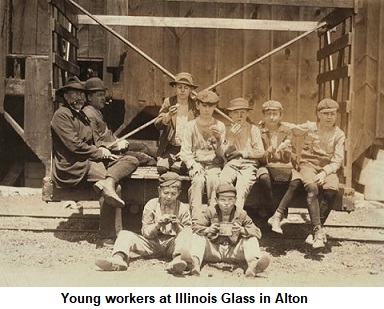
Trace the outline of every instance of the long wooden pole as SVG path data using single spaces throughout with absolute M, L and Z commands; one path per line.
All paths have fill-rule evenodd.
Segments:
M 110 27 L 105 24 L 81 6 L 72 0 L 66 0 L 100 25 L 134 50 L 139 54 L 158 68 L 174 80 L 175 76 L 170 72 L 149 56 L 133 44 Z M 311 29 L 295 38 L 289 41 L 252 62 L 220 80 L 209 87 L 205 88 L 205 90 L 210 90 L 214 88 L 228 80 L 238 74 L 258 63 L 277 52 L 319 29 L 326 25 L 326 22 L 322 22 L 312 29 Z M 233 123 L 232 119 L 227 115 L 217 108 L 214 110 L 232 123 Z M 139 131 L 139 128 L 143 129 L 153 123 L 156 119 L 153 119 L 135 130 L 135 133 Z M 127 135 L 132 136 L 129 133 L 123 136 L 127 139 Z M 114 144 L 123 139 L 124 138 L 119 138 Z M 195 92 L 192 93 L 196 94 Z

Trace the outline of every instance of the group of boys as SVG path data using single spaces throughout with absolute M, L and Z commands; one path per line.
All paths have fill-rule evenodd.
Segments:
M 227 110 L 232 123 L 228 128 L 213 116 L 220 99 L 216 93 L 208 90 L 201 91 L 192 98 L 197 87 L 191 74 L 184 72 L 176 75 L 170 85 L 175 88 L 175 95 L 165 99 L 154 125 L 161 131 L 157 156 L 157 167 L 159 174 L 159 197 L 148 201 L 143 210 L 142 225 L 142 236 L 129 231 L 121 231 L 117 237 L 111 257 L 97 260 L 96 265 L 104 270 L 126 270 L 131 256 L 168 256 L 174 258 L 167 266 L 167 271 L 176 275 L 187 273 L 198 275 L 203 262 L 247 262 L 245 274 L 251 277 L 265 270 L 269 264 L 269 257 L 261 254 L 258 241 L 262 234 L 243 208 L 249 192 L 256 181 L 260 181 L 266 200 L 265 204 L 272 230 L 282 234 L 282 223 L 287 215 L 288 207 L 298 187 L 303 183 L 307 193 L 307 202 L 314 233 L 305 240 L 315 248 L 324 247 L 326 239 L 322 226 L 328 216 L 338 189 L 338 178 L 336 174 L 344 159 L 344 134 L 336 125 L 338 103 L 330 99 L 321 100 L 317 107 L 318 122 L 309 122 L 299 125 L 282 122 L 283 108 L 280 102 L 269 100 L 262 105 L 263 121 L 257 126 L 249 121 L 249 111 L 253 109 L 245 98 L 237 98 L 229 102 Z M 125 206 L 118 193 L 120 180 L 130 175 L 140 163 L 146 164 L 136 153 L 141 150 L 120 153 L 130 146 L 127 142 L 112 143 L 116 139 L 105 124 L 100 110 L 105 102 L 105 89 L 100 79 L 94 78 L 84 84 L 73 76 L 61 90 L 65 99 L 64 105 L 56 111 L 52 121 L 52 135 L 54 148 L 54 175 L 58 185 L 75 185 L 84 180 L 90 179 L 96 174 L 100 180 L 95 183 L 95 189 L 105 199 L 108 211 Z M 291 171 L 289 186 L 277 209 L 274 209 L 269 167 L 275 163 L 285 164 Z M 304 136 L 304 144 L 300 156 L 298 172 L 292 165 L 292 135 Z M 188 191 L 188 205 L 179 201 L 181 182 L 179 174 L 189 174 L 192 183 Z M 323 190 L 323 198 L 320 204 L 318 200 L 319 188 Z M 111 144 L 120 152 L 119 156 L 112 153 Z M 203 203 L 204 191 L 207 196 L 207 207 Z M 84 93 L 85 89 L 88 105 L 83 108 L 85 102 Z M 110 236 L 112 232 L 106 231 L 103 236 Z M 78 177 L 73 184 L 73 175 Z

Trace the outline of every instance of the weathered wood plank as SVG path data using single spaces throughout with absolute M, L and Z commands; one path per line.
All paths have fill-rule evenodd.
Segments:
M 12 116 L 5 111 L 3 111 L 4 117 L 5 119 L 12 127 L 21 138 L 24 138 L 24 129 L 18 124 L 16 120 L 14 120 Z
M 80 70 L 78 66 L 71 62 L 67 61 L 61 57 L 59 55 L 55 54 L 54 64 L 60 68 L 61 69 L 71 73 L 71 74 L 78 75 L 80 74 Z
M 26 82 L 24 104 L 24 121 L 25 141 L 37 156 L 45 165 L 48 170 L 49 167 L 51 149 L 50 126 L 50 122 L 53 112 L 52 96 L 50 92 L 51 65 L 49 57 L 28 57 L 26 60 Z
M 344 48 L 351 45 L 352 41 L 352 35 L 353 34 L 349 33 L 342 36 L 335 41 L 328 45 L 317 51 L 317 59 L 318 61 L 327 57 Z
M 89 40 L 88 44 L 89 52 L 88 54 L 90 58 L 104 58 L 105 54 L 106 46 L 106 31 L 98 25 L 96 26 L 89 26 Z M 105 10 L 105 6 L 106 4 L 104 0 L 91 0 L 90 3 L 90 12 L 93 14 L 104 14 Z
M 77 14 L 75 10 L 72 5 L 67 2 L 69 1 L 63 0 L 51 0 L 50 3 L 58 9 L 69 21 L 71 23 L 72 23 L 76 28 L 78 24 L 77 18 Z
M 267 58 L 253 67 L 243 72 L 243 94 L 246 99 L 248 99 L 251 105 L 254 109 L 250 112 L 250 118 L 257 124 L 262 118 L 261 104 L 269 99 L 270 79 L 270 58 Z M 244 38 L 243 60 L 245 64 L 255 60 L 269 52 L 271 47 L 271 32 L 267 31 L 260 31 L 244 30 L 243 34 Z M 271 17 L 271 6 L 263 5 L 245 5 L 244 10 L 244 16 L 248 16 L 253 19 L 267 19 Z
M 37 7 L 37 16 L 36 21 L 37 27 L 36 50 L 36 54 L 41 55 L 47 55 L 50 53 L 51 49 L 52 35 L 50 29 L 50 20 L 51 16 L 50 15 L 49 4 L 47 0 L 38 0 Z
M 195 17 L 191 18 L 175 17 L 134 16 L 95 15 L 95 17 L 105 24 L 111 26 L 128 26 L 151 27 L 171 27 L 194 28 L 230 29 L 245 30 L 263 30 L 286 31 L 307 31 L 313 28 L 317 25 L 317 22 L 307 21 L 296 21 L 274 20 L 254 20 L 234 18 L 203 18 Z M 92 19 L 86 15 L 78 15 L 79 23 L 86 25 L 96 25 L 97 23 Z M 238 5 L 234 5 L 235 7 L 239 7 Z
M 77 37 L 75 36 L 70 32 L 66 28 L 56 21 L 54 23 L 54 31 L 66 41 L 68 42 L 77 48 L 79 47 L 79 41 Z
M 36 23 L 37 13 L 37 0 L 26 1 L 22 0 L 13 0 L 12 19 L 12 53 L 18 53 L 32 55 L 36 54 L 37 25 Z
M 271 94 L 271 98 L 280 101 L 284 107 L 284 118 L 288 121 L 296 122 L 296 114 L 297 86 L 296 82 L 298 74 L 297 62 L 298 54 L 298 44 L 292 44 L 271 57 L 271 85 L 272 89 Z M 299 8 L 286 6 L 287 7 L 272 7 L 272 19 L 291 20 L 295 20 L 299 19 Z M 273 49 L 281 45 L 299 35 L 299 33 L 290 33 L 272 32 L 272 37 Z
M 341 67 L 340 67 L 333 70 L 322 73 L 318 75 L 317 80 L 318 83 L 324 83 L 333 80 L 341 79 L 346 77 L 350 76 L 350 74 L 351 66 L 349 65 Z
M 240 3 L 249 4 L 254 4 L 277 5 L 281 5 L 298 6 L 302 7 L 303 6 L 325 7 L 346 8 L 354 8 L 355 4 L 355 0 L 336 0 L 338 1 L 332 0 L 288 0 L 290 1 L 284 0 L 244 0 Z M 199 2 L 232 3 L 239 3 L 238 0 L 193 0 L 193 2 Z M 191 2 L 191 0 L 165 0 L 171 2 Z
M 354 14 L 354 10 L 352 9 L 337 9 L 333 11 L 321 20 L 327 22 L 327 29 L 331 29 L 333 28 Z M 319 36 L 321 33 L 322 32 L 319 32 Z
M 5 61 L 8 49 L 8 31 L 0 31 L 0 41 L 2 42 L 0 45 L 0 80 L 4 80 L 6 77 L 6 61 Z M 8 1 L 0 1 L 0 25 L 3 25 L 3 29 L 8 29 Z M 5 85 L 3 81 L 0 84 L 0 113 L 4 113 Z

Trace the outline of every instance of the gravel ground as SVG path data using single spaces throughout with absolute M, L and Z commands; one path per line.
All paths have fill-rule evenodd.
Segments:
M 105 248 L 96 248 L 96 232 L 61 232 L 57 230 L 64 228 L 91 230 L 97 229 L 98 219 L 72 220 L 56 218 L 47 219 L 24 217 L 2 216 L 0 220 L 0 241 L 1 245 L 0 256 L 2 263 L 0 271 L 0 286 L 351 286 L 384 286 L 384 250 L 383 241 L 374 241 L 374 239 L 383 239 L 383 229 L 349 228 L 327 227 L 328 235 L 355 235 L 351 238 L 374 236 L 370 241 L 347 241 L 343 238 L 331 237 L 325 248 L 315 251 L 303 242 L 309 231 L 309 226 L 304 224 L 289 226 L 284 237 L 278 237 L 270 232 L 266 231 L 260 243 L 262 250 L 271 256 L 271 264 L 267 271 L 252 279 L 244 278 L 244 265 L 233 266 L 226 264 L 204 265 L 200 277 L 184 276 L 175 278 L 164 271 L 166 260 L 148 259 L 138 259 L 131 261 L 128 271 L 116 273 L 99 271 L 94 264 L 95 258 L 108 257 L 111 251 Z M 358 208 L 354 215 L 336 213 L 337 220 L 345 217 L 345 222 L 351 222 L 353 216 L 358 216 L 358 220 L 364 221 L 364 217 L 370 218 L 373 214 L 378 224 L 383 224 L 383 216 L 378 216 L 374 211 L 384 214 L 384 210 L 370 207 Z M 30 196 L 17 198 L 12 197 L 8 199 L 14 207 L 26 204 L 34 199 Z M 7 204 L 7 197 L 1 197 L 3 205 Z M 34 228 L 35 232 L 23 230 L 26 228 Z M 43 232 L 47 228 L 52 232 Z M 12 225 L 15 230 L 9 230 Z

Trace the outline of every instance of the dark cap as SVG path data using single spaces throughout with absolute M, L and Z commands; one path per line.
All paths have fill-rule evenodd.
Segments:
M 203 103 L 213 104 L 217 104 L 219 102 L 219 98 L 217 94 L 211 91 L 207 90 L 203 90 L 197 94 L 196 99 L 197 100 Z
M 184 72 L 183 72 L 176 74 L 175 79 L 175 80 L 170 82 L 169 84 L 172 86 L 174 86 L 177 84 L 183 84 L 191 87 L 194 89 L 198 87 L 195 83 L 194 85 L 194 77 L 190 73 Z
M 176 186 L 180 188 L 181 186 L 181 180 L 180 175 L 174 172 L 166 172 L 159 177 L 159 183 L 160 187 L 165 187 Z
M 339 110 L 339 103 L 329 98 L 324 98 L 326 99 L 321 100 L 317 106 L 317 111 L 327 112 L 331 112 Z
M 226 109 L 229 111 L 231 111 L 243 109 L 247 110 L 251 110 L 253 109 L 249 106 L 249 102 L 246 99 L 242 98 L 237 98 L 235 99 L 234 99 L 229 102 L 229 107 Z
M 236 189 L 232 184 L 226 183 L 220 183 L 216 190 L 216 194 L 217 196 L 221 195 L 232 196 L 236 196 Z
M 67 90 L 69 90 L 71 89 L 85 91 L 84 82 L 81 82 L 77 76 L 71 76 L 73 77 L 69 77 L 66 81 L 66 84 L 60 88 L 56 91 L 59 94 L 61 94 Z
M 88 91 L 104 91 L 107 89 L 104 85 L 103 81 L 100 78 L 96 77 L 90 77 L 85 83 L 85 90 Z
M 270 100 L 268 101 L 263 103 L 262 106 L 262 110 L 263 112 L 269 110 L 283 110 L 282 104 L 279 102 L 274 100 Z

